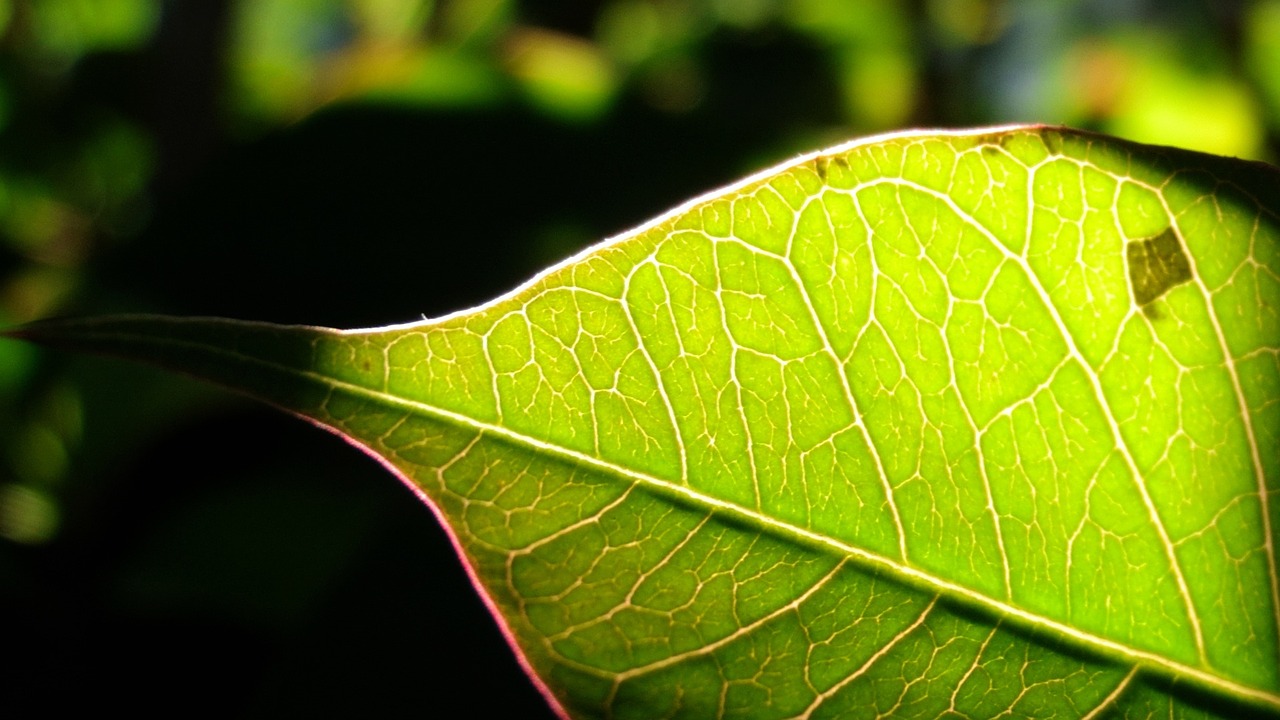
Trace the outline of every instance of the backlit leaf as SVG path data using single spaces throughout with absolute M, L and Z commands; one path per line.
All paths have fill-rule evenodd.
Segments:
M 1280 600 L 1276 556 L 1280 490 L 1280 173 L 1269 166 L 1129 143 L 1076 131 L 1033 127 L 974 132 L 907 134 L 862 141 L 806 157 L 690 203 L 645 226 L 591 249 L 482 308 L 433 321 L 361 332 L 216 320 L 133 317 L 47 323 L 21 332 L 34 339 L 144 359 L 237 388 L 339 432 L 381 459 L 433 507 L 534 679 L 560 711 L 574 717 L 1019 717 L 1280 716 Z

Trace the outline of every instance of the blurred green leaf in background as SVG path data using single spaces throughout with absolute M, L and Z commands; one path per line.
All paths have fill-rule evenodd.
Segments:
M 903 0 L 615 0 L 561 3 L 501 0 L 252 0 L 192 3 L 175 0 L 0 0 L 0 325 L 58 315 L 135 311 L 217 315 L 345 327 L 377 325 L 434 316 L 488 299 L 587 244 L 632 226 L 695 194 L 802 151 L 883 130 L 1022 122 L 1060 123 L 1156 143 L 1275 162 L 1280 147 L 1280 2 Z M 202 387 L 113 363 L 58 355 L 0 341 L 0 618 L 8 697 L 48 714 L 75 701 L 57 690 L 72 684 L 100 703 L 155 710 L 163 699 L 145 687 L 197 694 L 237 714 L 360 709 L 420 711 L 423 703 L 463 698 L 474 711 L 546 715 L 428 515 L 376 466 L 335 439 Z

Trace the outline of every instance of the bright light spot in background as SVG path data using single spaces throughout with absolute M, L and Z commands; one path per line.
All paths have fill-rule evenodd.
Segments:
M 1254 4 L 1246 15 L 1244 49 L 1248 73 L 1258 88 L 1262 100 L 1266 105 L 1273 128 L 1280 128 L 1280 0 Z
M 54 501 L 42 492 L 27 486 L 13 484 L 0 487 L 0 535 L 12 541 L 27 544 L 40 544 L 52 538 L 56 532 L 59 521 L 59 513 Z
M 707 81 L 697 51 L 710 27 L 691 6 L 672 3 L 659 4 L 642 0 L 617 0 L 604 7 L 596 22 L 595 38 L 600 48 L 614 64 L 618 75 L 624 78 L 617 81 L 619 85 L 631 83 L 649 106 L 667 113 L 680 114 L 694 110 L 705 97 Z
M 787 7 L 786 20 L 793 28 L 820 41 L 831 55 L 847 118 L 856 127 L 863 131 L 895 129 L 908 122 L 918 102 L 918 66 L 920 59 L 915 54 L 910 22 L 902 4 L 889 2 L 862 2 L 853 4 L 828 0 L 798 0 Z
M 594 44 L 565 34 L 535 29 L 520 29 L 510 33 L 505 46 L 505 63 L 533 104 L 551 114 L 570 120 L 591 120 L 608 109 L 617 88 L 616 77 L 612 65 Z
M 412 41 L 420 32 L 430 15 L 431 9 L 429 2 L 407 2 L 403 0 L 352 0 L 352 6 L 356 21 L 368 36 L 391 42 L 401 42 Z
M 1258 158 L 1263 154 L 1264 131 L 1259 107 L 1245 85 L 1211 63 L 1192 68 L 1167 42 L 1146 35 L 1121 37 L 1113 40 L 1086 41 L 1077 45 L 1065 66 L 1077 112 L 1100 119 L 1104 132 L 1150 144 L 1168 145 L 1228 156 Z
M 510 0 L 457 0 L 445 3 L 392 0 L 313 0 L 301 11 L 296 0 L 257 0 L 238 4 L 228 55 L 233 120 L 244 129 L 259 129 L 283 122 L 293 122 L 332 102 L 369 100 L 425 107 L 472 107 L 492 104 L 501 100 L 510 80 L 504 77 L 497 61 L 500 42 L 512 26 L 514 14 Z
M 70 386 L 60 385 L 52 388 L 35 406 L 31 415 L 10 438 L 3 449 L 4 468 L 11 471 L 16 481 L 0 486 L 0 536 L 25 544 L 37 544 L 51 540 L 58 530 L 60 515 L 55 488 L 64 481 L 70 466 L 70 451 L 79 444 L 83 427 L 83 408 L 79 393 Z M 0 344 L 0 351 L 9 343 Z
M 904 53 L 890 50 L 853 56 L 841 66 L 842 88 L 846 108 L 851 119 L 870 129 L 887 129 L 896 127 L 904 123 L 914 109 L 916 101 L 915 70 L 911 61 Z
M 334 98 L 357 97 L 362 100 L 426 107 L 478 107 L 493 104 L 503 98 L 503 77 L 486 61 L 467 54 L 422 47 L 414 52 L 398 55 L 390 54 L 380 57 L 368 52 L 347 59 L 345 86 L 335 89 Z
M 506 83 L 489 55 L 488 43 L 504 22 L 507 12 L 501 4 L 489 1 L 455 2 L 436 9 L 431 2 L 404 2 L 400 0 L 355 0 L 351 10 L 357 31 L 341 49 L 312 58 L 312 73 L 319 80 L 311 102 L 316 106 L 335 101 L 358 99 L 425 107 L 476 107 L 495 103 L 502 99 Z
M 340 47 L 344 19 L 341 8 L 334 2 L 310 3 L 305 13 L 292 3 L 279 0 L 254 0 L 237 4 L 232 45 L 228 52 L 236 111 L 253 119 L 292 120 L 310 111 L 315 101 L 315 70 L 312 59 L 317 55 Z
M 26 4 L 32 15 L 31 20 L 35 28 L 33 36 L 39 39 L 42 49 L 68 62 L 73 61 L 85 53 L 101 50 L 127 50 L 139 47 L 150 38 L 159 19 L 159 8 L 156 0 L 41 0 Z
M 501 34 L 513 21 L 515 11 L 512 0 L 454 0 L 440 4 L 436 9 L 437 19 L 433 18 L 432 23 L 440 25 L 440 40 L 454 46 L 463 46 L 482 45 Z
M 657 10 L 652 4 L 635 0 L 624 0 L 609 5 L 603 9 L 597 23 L 596 35 L 600 43 L 614 59 L 624 63 L 635 64 L 648 60 L 658 50 L 661 39 L 661 19 Z

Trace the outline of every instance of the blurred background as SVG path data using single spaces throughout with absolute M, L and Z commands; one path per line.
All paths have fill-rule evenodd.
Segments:
M 49 316 L 130 311 L 210 315 L 360 328 L 433 316 L 488 300 L 589 243 L 626 229 L 696 194 L 797 154 L 857 136 L 900 128 L 1027 122 L 1065 123 L 1139 140 L 1269 161 L 1280 153 L 1280 3 L 1116 0 L 1011 2 L 995 0 L 241 0 L 0 0 L 0 327 Z M 435 520 L 392 477 L 338 439 L 223 392 L 123 363 L 56 353 L 0 340 L 0 713 L 12 718 L 84 705 L 171 714 L 175 696 L 201 709 L 237 713 L 445 715 L 448 702 L 461 702 L 478 716 L 550 717 L 474 595 Z

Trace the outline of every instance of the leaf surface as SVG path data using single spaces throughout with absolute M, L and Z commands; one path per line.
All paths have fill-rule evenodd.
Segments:
M 32 339 L 136 357 L 234 387 L 337 431 L 382 460 L 433 507 L 529 672 L 556 708 L 573 717 L 1106 717 L 1280 715 L 1280 596 L 1276 557 L 1280 488 L 1280 178 L 1275 168 L 1055 128 L 1025 127 L 976 132 L 904 134 L 856 142 L 789 163 L 692 202 L 643 227 L 584 252 L 489 305 L 434 321 L 360 332 L 204 319 L 129 317 L 47 323 L 19 332 Z

